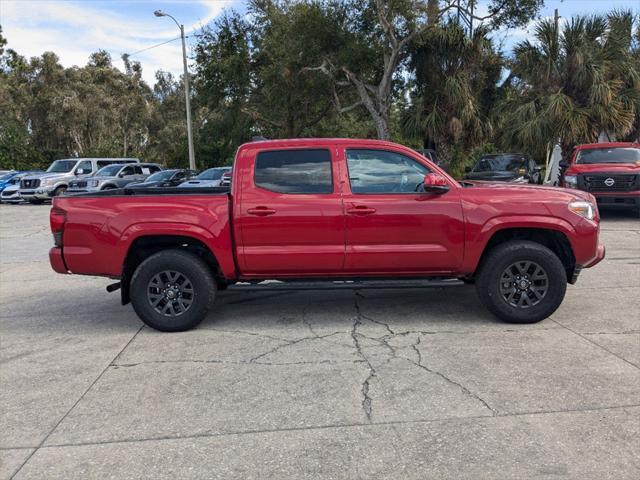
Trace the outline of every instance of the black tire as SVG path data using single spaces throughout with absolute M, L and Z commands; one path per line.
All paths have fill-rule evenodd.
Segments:
M 538 322 L 550 316 L 560 305 L 566 292 L 567 278 L 564 266 L 554 252 L 542 245 L 531 241 L 521 240 L 514 240 L 499 245 L 490 251 L 484 260 L 476 280 L 476 289 L 480 299 L 487 309 L 503 321 L 522 324 Z M 525 279 L 522 273 L 523 266 L 528 268 L 523 271 L 528 272 Z M 527 281 L 531 287 L 525 289 Z M 523 297 L 522 305 L 518 305 Z
M 53 193 L 53 197 L 57 197 L 62 195 L 66 192 L 67 188 L 66 186 L 60 186 L 55 189 Z
M 199 324 L 205 317 L 215 299 L 217 287 L 213 276 L 207 264 L 196 255 L 182 250 L 165 250 L 148 257 L 136 269 L 132 277 L 130 288 L 131 302 L 136 313 L 145 324 L 160 331 L 173 332 L 189 330 Z M 189 283 L 171 280 L 168 276 L 178 273 Z M 188 307 L 184 308 L 183 302 L 191 301 Z M 165 292 L 174 288 L 177 293 Z M 169 294 L 181 297 L 168 297 Z M 165 313 L 159 310 L 168 309 Z M 181 314 L 175 311 L 182 309 Z M 185 291 L 180 288 L 181 284 Z
M 32 199 L 28 201 L 31 204 L 35 205 L 39 205 L 45 202 L 41 199 Z

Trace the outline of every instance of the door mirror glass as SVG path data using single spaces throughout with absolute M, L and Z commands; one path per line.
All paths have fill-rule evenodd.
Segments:
M 447 182 L 445 178 L 441 175 L 436 173 L 429 173 L 424 177 L 423 188 L 424 193 L 442 194 L 448 191 L 449 187 Z
M 470 173 L 472 169 L 472 167 L 468 166 L 466 166 L 464 171 L 466 172 L 464 173 Z
M 560 168 L 567 169 L 570 165 L 570 163 L 564 160 L 563 160 L 559 162 L 559 164 Z

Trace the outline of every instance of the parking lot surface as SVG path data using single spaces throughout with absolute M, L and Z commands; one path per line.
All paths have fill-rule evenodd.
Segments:
M 49 206 L 4 206 L 0 206 L 0 416 L 0 478 L 281 478 L 515 478 L 638 479 L 640 473 L 640 221 L 630 215 L 603 212 L 602 238 L 607 248 L 607 260 L 583 272 L 576 286 L 569 286 L 563 306 L 550 318 L 535 325 L 509 325 L 496 320 L 481 307 L 472 286 L 399 288 L 384 283 L 368 288 L 324 285 L 321 289 L 230 289 L 219 294 L 217 307 L 197 330 L 166 335 L 142 326 L 130 306 L 121 307 L 118 293 L 106 294 L 108 279 L 57 275 L 49 268 L 47 253 L 52 241 L 48 225 Z

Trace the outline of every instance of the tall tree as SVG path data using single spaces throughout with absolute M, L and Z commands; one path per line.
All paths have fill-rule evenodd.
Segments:
M 360 0 L 348 3 L 348 20 L 343 27 L 352 35 L 347 45 L 360 50 L 365 46 L 369 51 L 365 56 L 373 59 L 373 63 L 353 62 L 363 56 L 356 53 L 345 55 L 343 51 L 327 54 L 322 64 L 309 69 L 319 71 L 331 77 L 339 87 L 352 86 L 359 96 L 356 105 L 362 105 L 368 112 L 375 126 L 378 138 L 387 139 L 390 135 L 389 122 L 394 91 L 405 81 L 398 68 L 406 61 L 409 45 L 429 30 L 437 27 L 444 17 L 456 11 L 477 22 L 486 22 L 493 28 L 526 24 L 541 7 L 543 0 L 491 0 L 486 3 L 488 14 L 480 16 L 473 13 L 478 2 L 474 0 L 389 0 Z
M 402 128 L 405 135 L 418 139 L 437 149 L 441 158 L 448 162 L 452 160 L 452 149 L 467 151 L 477 146 L 490 137 L 493 131 L 489 113 L 496 95 L 497 85 L 502 72 L 503 59 L 488 36 L 486 27 L 479 27 L 470 38 L 460 25 L 453 21 L 448 21 L 445 25 L 430 30 L 417 39 L 410 51 L 410 70 L 414 75 L 414 84 L 410 94 L 411 103 L 402 115 Z
M 614 12 L 607 16 L 576 17 L 559 29 L 553 21 L 541 20 L 535 28 L 535 42 L 526 41 L 516 45 L 512 67 L 512 90 L 500 109 L 501 127 L 506 142 L 532 149 L 537 145 L 550 145 L 559 140 L 565 158 L 576 144 L 596 141 L 601 132 L 617 137 L 625 137 L 636 131 L 640 112 L 640 74 L 633 39 L 634 16 L 629 12 Z

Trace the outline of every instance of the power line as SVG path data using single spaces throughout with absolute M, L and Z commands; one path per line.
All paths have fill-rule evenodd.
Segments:
M 160 43 L 145 48 L 126 55 L 130 57 L 146 51 L 166 44 L 181 39 L 181 37 L 176 37 Z M 189 38 L 187 35 L 185 38 Z

